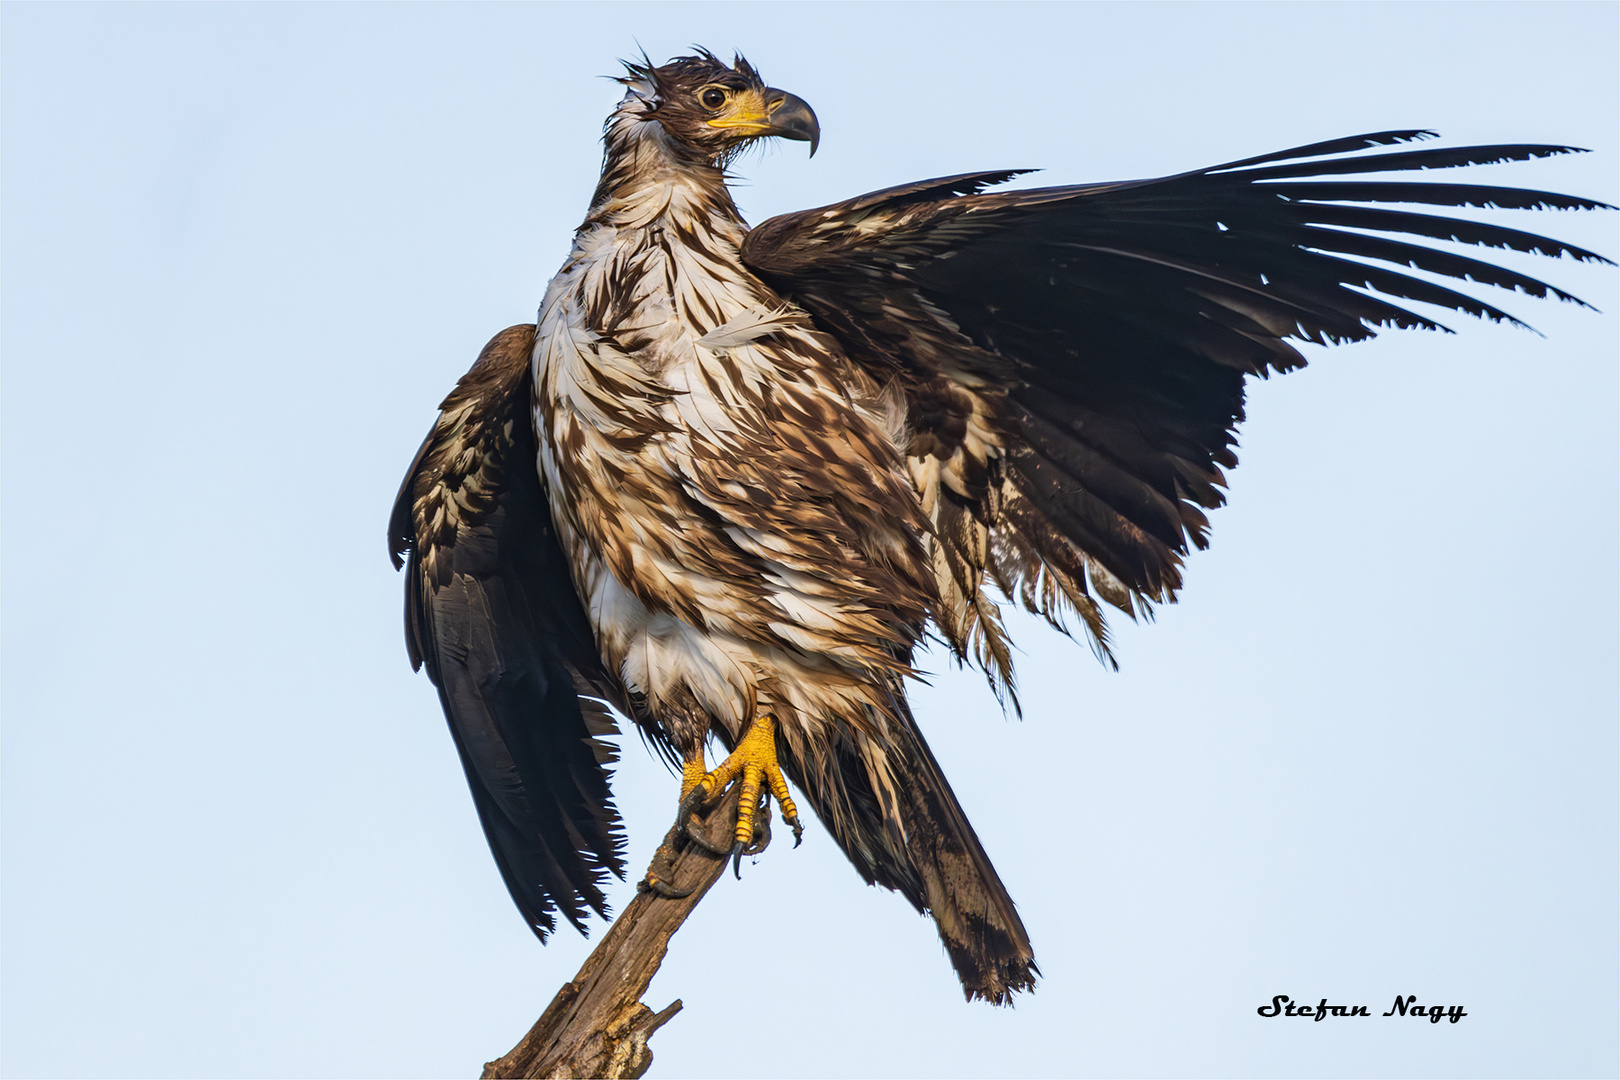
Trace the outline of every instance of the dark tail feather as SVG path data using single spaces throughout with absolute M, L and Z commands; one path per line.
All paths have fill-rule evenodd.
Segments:
M 901 809 L 906 831 L 906 849 L 924 891 L 927 909 L 932 915 L 969 1000 L 979 996 L 995 1004 L 1009 1004 L 1012 992 L 1032 989 L 1038 972 L 1028 936 L 1013 903 L 920 733 L 909 723 L 910 753 L 891 753 L 890 763 L 904 800 Z
M 787 747 L 780 747 L 782 764 L 866 882 L 894 889 L 932 916 L 968 999 L 982 998 L 994 1004 L 1010 1004 L 1013 992 L 1031 990 L 1039 973 L 1027 934 L 1013 903 L 902 700 L 885 753 L 899 804 L 887 814 L 868 765 L 853 742 L 843 734 L 810 775 Z

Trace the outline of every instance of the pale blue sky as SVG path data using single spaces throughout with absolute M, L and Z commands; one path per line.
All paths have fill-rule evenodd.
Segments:
M 488 855 L 430 684 L 408 670 L 383 526 L 397 483 L 440 399 L 493 331 L 529 318 L 592 192 L 617 56 L 735 48 L 819 111 L 825 138 L 813 162 L 796 143 L 744 160 L 740 203 L 754 220 L 927 175 L 1040 165 L 1045 183 L 1155 176 L 1352 132 L 1431 125 L 1454 141 L 1548 141 L 1590 146 L 1596 154 L 1489 171 L 1487 179 L 1617 200 L 1617 5 L 403 6 L 6 4 L 3 31 L 3 264 L 3 1021 L 0 1067 L 8 1076 L 471 1076 L 519 1038 L 590 946 L 566 931 L 542 949 L 513 910 Z M 1254 389 L 1228 508 L 1213 514 L 1213 550 L 1191 558 L 1184 600 L 1141 628 L 1117 623 L 1120 674 L 1030 620 L 1016 620 L 1027 718 L 1004 719 L 979 677 L 945 669 L 915 697 L 924 728 L 1028 923 L 1045 979 L 1014 1011 L 965 1005 L 931 926 L 895 895 L 864 887 L 817 826 L 718 887 L 679 936 L 648 1001 L 688 1006 L 655 1040 L 655 1075 L 1614 1075 L 1617 1062 L 1617 379 L 1620 273 L 1514 257 L 1604 312 L 1502 297 L 1546 337 L 1451 317 L 1459 335 L 1410 334 L 1312 355 L 1311 368 Z M 638 873 L 669 820 L 677 783 L 629 736 L 616 784 Z M 1273 994 L 1373 1006 L 1374 1018 L 1314 1024 L 1255 1016 Z M 1543 214 L 1526 226 L 1620 254 L 1620 215 Z M 1378 1018 L 1397 993 L 1468 1008 L 1458 1025 Z

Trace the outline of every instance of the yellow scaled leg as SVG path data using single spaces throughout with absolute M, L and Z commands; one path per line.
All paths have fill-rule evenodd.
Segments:
M 688 772 L 683 768 L 682 821 L 690 810 L 716 799 L 732 784 L 740 781 L 741 792 L 732 850 L 734 872 L 739 878 L 741 858 L 745 854 L 757 854 L 769 843 L 768 808 L 769 797 L 775 797 L 780 807 L 783 821 L 793 829 L 796 847 L 802 840 L 803 828 L 778 762 L 775 747 L 775 721 L 769 714 L 762 714 L 753 721 L 743 738 L 724 762 L 687 790 Z M 763 833 L 763 839 L 756 842 L 756 827 Z M 762 793 L 762 782 L 768 794 Z
M 702 747 L 700 745 L 696 752 L 683 762 L 680 798 L 683 803 L 706 777 L 707 773 Z
M 740 876 L 741 857 L 761 853 L 770 842 L 768 803 L 772 796 L 778 801 L 784 822 L 793 829 L 796 847 L 802 839 L 803 828 L 775 754 L 775 720 L 766 714 L 756 718 L 731 755 L 712 771 L 706 770 L 701 747 L 683 762 L 680 804 L 676 824 L 660 846 L 640 888 L 674 899 L 691 893 L 674 887 L 671 880 L 676 846 L 683 840 L 719 855 L 731 855 L 736 876 Z M 729 850 L 712 847 L 699 830 L 690 827 L 694 811 L 719 799 L 732 784 L 740 784 L 738 815 L 733 834 L 734 843 Z

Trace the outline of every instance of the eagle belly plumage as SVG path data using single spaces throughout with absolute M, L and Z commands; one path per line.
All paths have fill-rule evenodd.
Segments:
M 999 596 L 1066 628 L 1076 618 L 1101 658 L 1111 661 L 1102 603 L 1134 614 L 1175 598 L 1183 555 L 1205 544 L 1208 510 L 1219 506 L 1247 378 L 1303 365 L 1289 340 L 1363 340 L 1382 326 L 1439 327 L 1392 300 L 1419 300 L 1498 320 L 1508 314 L 1401 268 L 1580 302 L 1526 275 L 1403 239 L 1416 236 L 1605 262 L 1595 253 L 1496 225 L 1384 208 L 1388 202 L 1591 209 L 1605 204 L 1551 193 L 1463 184 L 1363 181 L 1361 173 L 1450 167 L 1571 152 L 1532 145 L 1364 153 L 1428 136 L 1394 131 L 1323 143 L 1158 180 L 985 194 L 1016 172 L 971 174 L 912 184 L 746 227 L 726 187 L 726 163 L 754 139 L 777 136 L 816 142 L 820 129 L 805 103 L 708 54 L 629 68 L 625 96 L 606 123 L 603 176 L 566 262 L 548 288 L 535 323 L 498 334 L 444 404 L 401 489 L 389 530 L 396 565 L 408 557 L 406 628 L 412 658 L 435 682 L 500 872 L 529 925 L 544 939 L 560 914 L 582 930 L 588 908 L 605 915 L 604 878 L 624 872 L 620 828 L 607 789 L 614 712 L 631 720 L 683 771 L 682 812 L 704 793 L 704 747 L 712 738 L 736 758 L 764 743 L 864 879 L 898 891 L 933 918 L 967 995 L 1003 1004 L 1038 976 L 1026 930 L 908 709 L 914 649 L 933 631 L 1017 708 Z

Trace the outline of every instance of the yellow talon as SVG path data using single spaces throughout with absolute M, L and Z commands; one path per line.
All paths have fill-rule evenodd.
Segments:
M 711 801 L 733 783 L 741 782 L 740 799 L 733 844 L 734 871 L 740 876 L 741 857 L 753 841 L 759 812 L 774 796 L 780 807 L 783 821 L 794 830 L 795 846 L 802 840 L 802 826 L 777 759 L 774 742 L 775 720 L 767 714 L 758 716 L 730 755 L 712 771 L 704 774 L 701 750 L 682 765 L 682 815 L 689 806 Z

